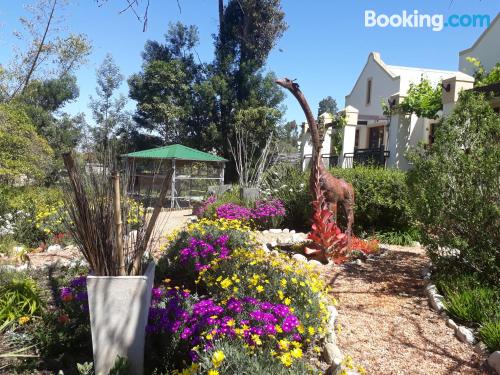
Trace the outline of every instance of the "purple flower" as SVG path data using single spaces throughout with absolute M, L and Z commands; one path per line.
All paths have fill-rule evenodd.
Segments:
M 298 318 L 294 315 L 289 315 L 284 319 L 282 324 L 282 328 L 284 332 L 290 332 L 301 323 L 299 322 Z

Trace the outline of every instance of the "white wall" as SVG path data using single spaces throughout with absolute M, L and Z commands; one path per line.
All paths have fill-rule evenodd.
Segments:
M 471 48 L 461 51 L 459 55 L 459 70 L 472 76 L 474 72 L 474 67 L 465 59 L 468 57 L 474 57 L 481 61 L 482 64 L 488 72 L 496 63 L 500 62 L 500 13 L 495 19 L 491 21 L 490 27 L 486 30 L 483 33 L 474 44 Z
M 360 115 L 372 115 L 383 116 L 383 110 L 381 106 L 381 102 L 399 91 L 399 79 L 392 76 L 381 66 L 382 62 L 378 53 L 372 52 L 369 56 L 367 61 L 350 94 L 345 97 L 345 106 L 352 106 L 359 110 Z M 372 80 L 372 92 L 370 105 L 366 103 L 368 78 Z

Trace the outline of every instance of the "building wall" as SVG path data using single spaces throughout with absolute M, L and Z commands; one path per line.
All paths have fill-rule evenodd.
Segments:
M 467 74 L 472 75 L 474 74 L 474 67 L 465 59 L 468 57 L 475 57 L 480 61 L 488 72 L 496 63 L 500 62 L 500 13 L 491 23 L 489 28 L 483 32 L 483 33 L 474 44 L 471 48 L 461 51 L 459 55 L 459 70 Z
M 350 105 L 358 109 L 360 114 L 382 116 L 383 112 L 381 102 L 395 93 L 399 92 L 399 79 L 391 76 L 388 72 L 381 67 L 381 62 L 379 53 L 371 52 L 367 62 L 353 88 L 350 94 L 346 96 L 345 103 L 346 107 Z M 372 92 L 370 104 L 366 102 L 367 94 L 367 83 L 370 78 L 372 81 Z

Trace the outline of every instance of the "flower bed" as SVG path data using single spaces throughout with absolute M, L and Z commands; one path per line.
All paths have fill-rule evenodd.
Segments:
M 283 220 L 286 213 L 282 200 L 269 198 L 262 200 L 258 200 L 252 203 L 234 199 L 230 201 L 225 201 L 224 197 L 219 200 L 214 196 L 210 196 L 195 209 L 193 213 L 200 218 L 213 218 L 235 220 L 239 220 L 245 222 L 258 229 L 265 229 L 278 227 Z
M 203 219 L 172 235 L 157 268 L 158 285 L 154 288 L 147 329 L 145 373 L 200 374 L 225 374 L 246 373 L 301 374 L 318 373 L 323 369 L 319 360 L 321 338 L 325 336 L 329 316 L 328 305 L 334 304 L 318 275 L 310 266 L 296 261 L 283 254 L 271 255 L 261 249 L 248 225 L 239 220 L 217 219 Z M 54 284 L 54 303 L 41 314 L 41 319 L 16 327 L 16 332 L 27 340 L 25 344 L 36 344 L 42 360 L 23 364 L 22 368 L 73 371 L 78 363 L 90 362 L 92 358 L 85 276 L 80 269 Z
M 160 349 L 156 356 L 162 359 L 162 366 L 170 371 L 200 371 L 212 374 L 234 373 L 244 363 L 251 362 L 246 357 L 257 363 L 250 365 L 261 369 L 260 373 L 299 373 L 318 372 L 309 361 L 319 353 L 318 341 L 324 334 L 329 315 L 326 304 L 328 300 L 326 289 L 316 273 L 306 265 L 297 263 L 285 255 L 271 256 L 259 247 L 248 227 L 240 221 L 224 219 L 211 220 L 203 219 L 173 236 L 163 258 L 159 263 L 159 276 L 165 279 L 163 285 L 153 291 L 154 299 L 148 328 L 151 348 L 159 348 L 158 343 L 170 343 Z

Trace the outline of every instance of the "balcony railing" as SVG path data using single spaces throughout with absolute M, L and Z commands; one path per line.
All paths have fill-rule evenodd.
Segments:
M 382 147 L 379 149 L 358 149 L 353 153 L 344 153 L 344 167 L 348 168 L 352 168 L 360 165 L 381 167 L 385 167 L 386 161 L 390 154 L 391 153 Z

